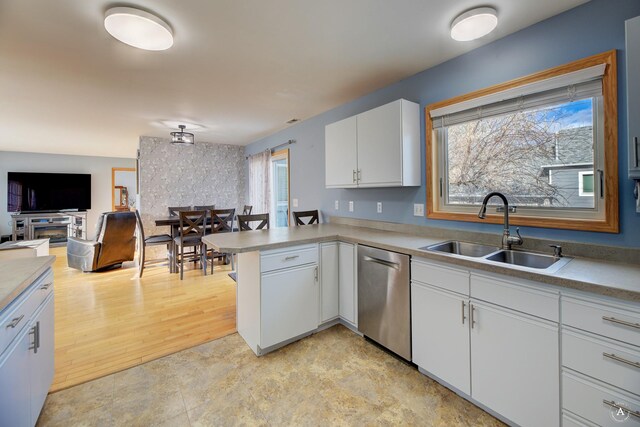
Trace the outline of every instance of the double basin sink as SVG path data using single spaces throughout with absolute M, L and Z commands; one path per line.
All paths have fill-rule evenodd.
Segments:
M 552 272 L 556 271 L 571 260 L 570 258 L 516 250 L 504 250 L 494 246 L 472 243 L 456 241 L 445 242 L 420 248 L 419 249 L 433 252 L 437 252 L 476 258 L 497 263 L 506 264 L 517 267 L 521 267 L 530 268 L 547 272 Z

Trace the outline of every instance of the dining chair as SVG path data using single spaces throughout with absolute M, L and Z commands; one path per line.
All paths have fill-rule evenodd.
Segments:
M 242 215 L 250 215 L 252 211 L 252 205 L 244 205 L 243 211 Z
M 202 238 L 205 234 L 205 229 L 207 212 L 202 210 L 195 211 L 179 211 L 179 235 L 174 240 L 174 244 L 180 248 L 179 256 L 176 256 L 176 262 L 180 262 L 180 279 L 183 280 L 183 273 L 185 258 L 184 248 L 189 247 L 193 248 L 193 261 L 200 260 L 204 269 L 206 264 L 203 260 L 204 255 L 203 250 Z M 192 255 L 188 253 L 186 255 Z
M 138 228 L 139 238 L 139 267 L 138 278 L 142 277 L 146 261 L 146 246 L 166 245 L 169 254 L 169 246 L 172 244 L 173 240 L 169 234 L 162 234 L 145 237 L 144 229 L 139 211 L 135 210 L 136 219 Z M 173 260 L 169 258 L 169 262 L 172 264 Z
M 169 216 L 178 216 L 180 211 L 188 211 L 192 210 L 192 207 L 190 206 L 179 206 L 175 207 L 168 207 L 168 210 Z
M 264 214 L 242 215 L 238 215 L 238 227 L 240 231 L 245 231 L 265 229 L 269 229 L 269 213 Z M 257 222 L 260 221 L 258 225 L 254 228 L 250 227 L 252 222 Z
M 230 209 L 216 209 L 210 210 L 210 214 L 211 224 L 210 233 L 214 234 L 217 233 L 232 232 L 234 228 L 235 208 Z M 224 257 L 225 261 L 230 254 L 218 252 L 212 249 L 211 252 L 211 272 L 213 275 L 214 269 L 214 259 Z M 232 269 L 234 269 L 234 262 L 232 254 L 231 259 Z M 205 246 L 205 254 L 207 250 Z
M 194 210 L 207 210 L 207 211 L 211 210 L 216 209 L 215 204 L 211 204 L 213 205 L 196 205 L 194 206 Z
M 300 225 L 304 225 L 319 224 L 319 210 L 310 210 L 308 211 L 293 211 L 292 213 L 294 218 L 294 222 L 296 226 Z M 306 223 L 305 220 L 306 218 L 309 218 Z

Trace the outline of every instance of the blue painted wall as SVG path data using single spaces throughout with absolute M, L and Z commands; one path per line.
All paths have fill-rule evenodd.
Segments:
M 293 138 L 298 142 L 290 146 L 291 166 L 291 198 L 299 199 L 299 210 L 320 208 L 324 214 L 451 228 L 492 232 L 501 232 L 500 225 L 434 220 L 413 216 L 413 203 L 426 203 L 424 147 L 422 143 L 422 187 L 416 188 L 329 190 L 324 188 L 324 131 L 325 125 L 379 106 L 399 98 L 403 98 L 419 103 L 423 112 L 426 105 L 612 49 L 618 49 L 619 171 L 621 234 L 581 232 L 527 227 L 522 228 L 523 237 L 527 236 L 624 246 L 640 247 L 640 214 L 635 213 L 632 182 L 627 179 L 627 133 L 624 46 L 624 20 L 640 15 L 640 0 L 594 0 L 588 3 L 527 28 L 351 102 L 316 116 L 247 146 L 246 153 L 251 154 Z M 355 201 L 355 213 L 348 212 L 348 200 Z M 383 214 L 376 214 L 377 201 L 383 202 Z M 340 210 L 334 210 L 334 200 L 340 200 Z M 421 133 L 424 142 L 424 116 Z

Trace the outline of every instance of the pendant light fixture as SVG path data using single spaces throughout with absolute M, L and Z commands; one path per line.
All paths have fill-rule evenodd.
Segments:
M 490 7 L 480 7 L 468 11 L 455 18 L 451 25 L 451 37 L 457 41 L 471 41 L 482 37 L 490 33 L 496 28 L 498 21 L 497 13 L 495 9 Z
M 194 145 L 195 140 L 194 139 L 194 133 L 185 132 L 186 125 L 178 125 L 180 130 L 175 132 L 171 132 L 170 134 L 172 138 L 171 143 L 177 145 Z

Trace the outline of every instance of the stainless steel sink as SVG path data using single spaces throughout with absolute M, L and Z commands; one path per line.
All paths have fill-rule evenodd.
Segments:
M 524 267 L 549 270 L 552 266 L 555 271 L 572 259 L 571 258 L 561 257 L 557 257 L 541 254 L 528 252 L 508 250 L 502 250 L 485 258 L 486 260 L 491 261 L 504 263 Z
M 500 250 L 498 247 L 472 243 L 456 241 L 449 241 L 420 248 L 419 249 L 466 256 L 473 257 L 481 257 Z

